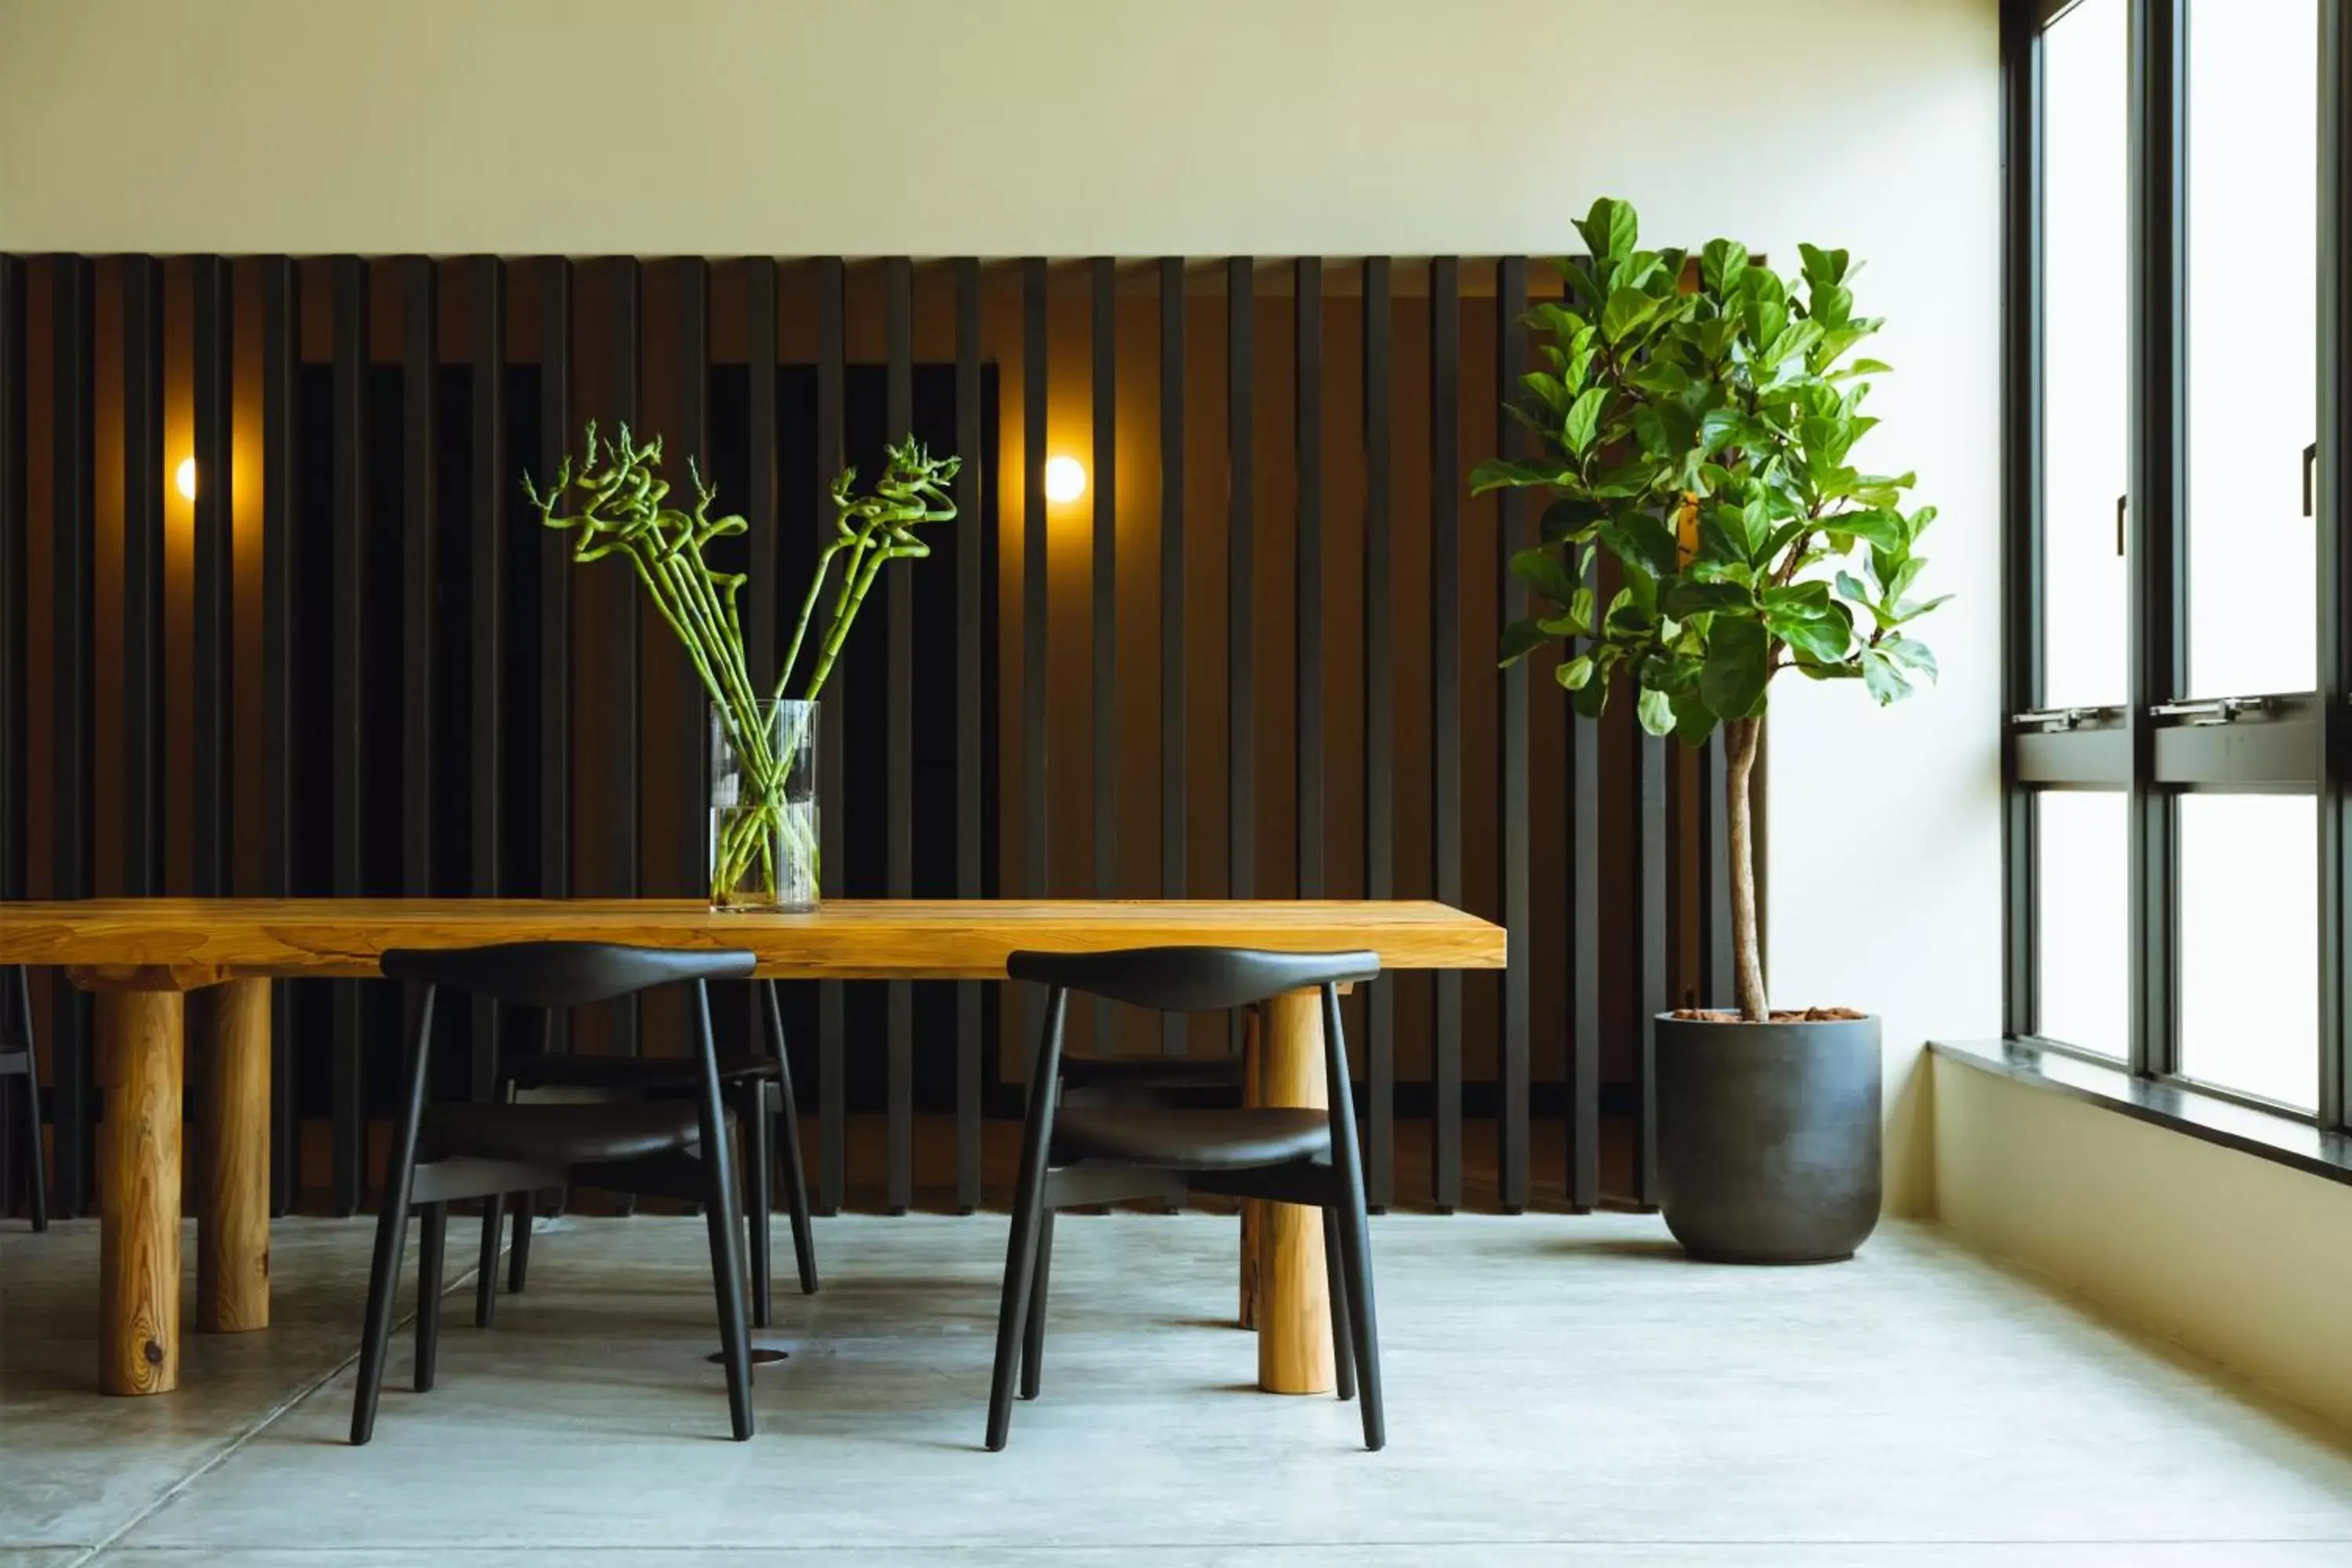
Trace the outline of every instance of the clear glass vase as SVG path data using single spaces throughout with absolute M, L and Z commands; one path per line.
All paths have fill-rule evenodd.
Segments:
M 709 901 L 715 911 L 806 911 L 818 906 L 821 876 L 816 790 L 819 703 L 794 700 L 719 706 L 711 709 Z

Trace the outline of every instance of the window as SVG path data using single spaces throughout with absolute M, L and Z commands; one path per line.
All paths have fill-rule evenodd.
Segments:
M 2126 0 L 2085 0 L 2051 26 L 2044 41 L 2043 245 L 2043 424 L 2044 702 L 2053 706 L 2112 704 L 2124 699 L 2126 576 L 2119 529 L 2127 473 L 2127 137 Z
M 2319 439 L 2316 394 L 2332 353 L 2319 323 L 2351 318 L 2352 194 L 2320 189 L 2322 167 L 2352 168 L 2352 151 L 2323 160 L 2323 136 L 2352 100 L 2352 65 L 2321 71 L 2320 0 L 2018 0 L 2004 10 L 2011 278 L 2033 283 L 2006 313 L 2007 432 L 2032 459 L 2011 467 L 2006 589 L 2040 614 L 2011 616 L 2005 761 L 2011 889 L 2007 930 L 2011 1031 L 2126 1063 L 2135 1074 L 2259 1103 L 2345 1131 L 2352 1043 L 2323 997 L 2352 994 L 2352 921 L 2322 921 L 2323 908 L 2352 906 L 2352 855 L 2323 859 L 2322 822 L 2352 818 L 2352 760 L 2325 742 L 2323 711 L 2352 700 L 2352 632 L 2319 634 L 2352 623 L 2352 595 L 2318 572 L 2323 521 L 2352 515 L 2352 481 Z

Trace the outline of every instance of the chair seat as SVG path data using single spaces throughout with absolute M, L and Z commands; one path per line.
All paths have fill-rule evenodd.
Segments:
M 1180 1171 L 1223 1171 L 1249 1169 L 1329 1156 L 1330 1145 L 1328 1112 L 1309 1109 L 1186 1110 L 1072 1108 L 1057 1111 L 1054 1120 L 1049 1163 L 1059 1166 L 1088 1161 Z
M 696 1062 L 689 1057 L 636 1057 L 534 1053 L 511 1058 L 502 1066 L 502 1077 L 518 1089 L 562 1088 L 606 1089 L 644 1092 L 694 1089 L 699 1081 Z M 722 1081 L 740 1082 L 777 1077 L 774 1058 L 746 1054 L 719 1058 L 718 1073 Z
M 578 1164 L 620 1162 L 695 1148 L 700 1140 L 696 1105 L 688 1100 L 628 1100 L 579 1104 L 445 1104 L 427 1108 L 420 1132 L 421 1161 L 464 1157 L 544 1163 Z

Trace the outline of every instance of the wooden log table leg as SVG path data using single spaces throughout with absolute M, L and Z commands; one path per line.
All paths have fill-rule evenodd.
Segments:
M 267 979 L 237 979 L 192 994 L 188 1018 L 189 1049 L 195 1061 L 198 1155 L 198 1251 L 196 1328 L 203 1332 L 238 1332 L 266 1329 L 269 1323 L 270 984 Z
M 100 1386 L 104 1393 L 125 1395 L 163 1394 L 176 1388 L 179 1364 L 184 994 L 175 990 L 107 989 L 98 997 L 99 1074 L 105 1106 L 99 1143 L 101 1230 Z
M 1267 1203 L 1259 1205 L 1259 1282 L 1255 1306 L 1258 1339 L 1260 1387 L 1268 1393 L 1326 1394 L 1334 1388 L 1335 1368 L 1321 1211 L 1292 1205 Z M 1328 1107 L 1319 991 L 1302 991 L 1276 997 L 1264 1005 L 1256 1087 L 1262 1104 L 1273 1107 Z

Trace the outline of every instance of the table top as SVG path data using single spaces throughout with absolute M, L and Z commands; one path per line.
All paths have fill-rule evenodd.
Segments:
M 85 985 L 176 989 L 261 975 L 372 976 L 385 948 L 467 946 L 527 940 L 569 940 L 753 951 L 763 976 L 811 979 L 1002 979 L 1008 954 L 1020 950 L 1079 951 L 1156 945 L 1225 945 L 1296 952 L 1370 949 L 1392 969 L 1502 968 L 1507 959 L 1503 928 L 1438 902 L 1414 900 L 828 900 L 819 910 L 797 914 L 717 913 L 695 900 L 320 899 L 205 899 L 154 898 L 0 904 L 0 963 L 68 966 Z

